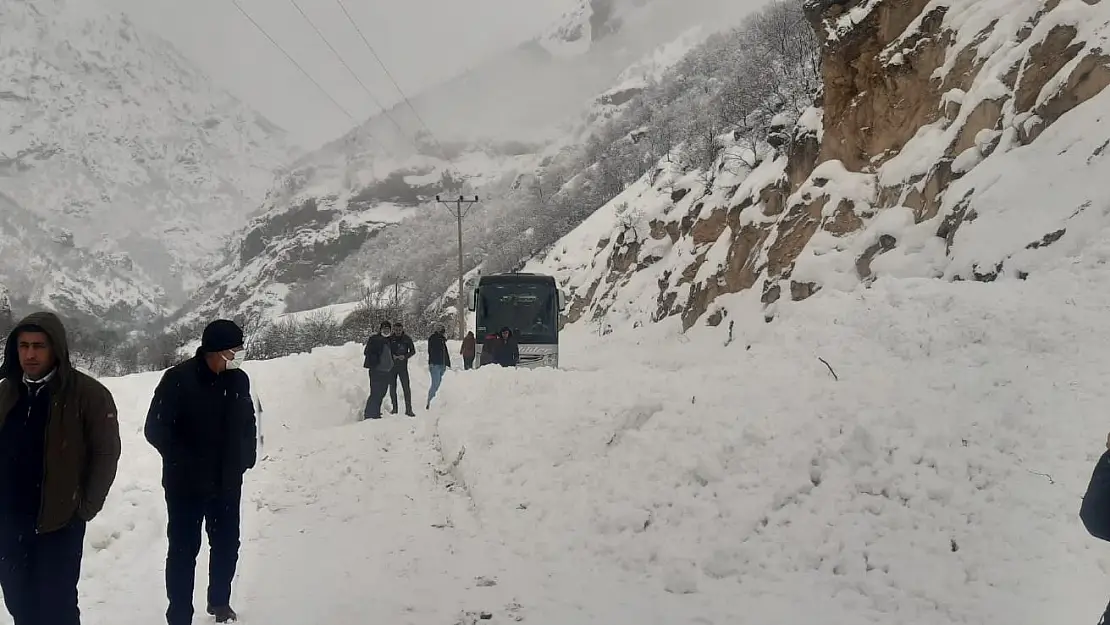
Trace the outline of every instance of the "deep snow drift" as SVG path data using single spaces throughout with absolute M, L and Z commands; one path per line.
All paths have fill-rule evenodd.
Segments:
M 487 610 L 495 623 L 521 622 L 546 625 L 635 623 L 890 624 L 1095 622 L 1105 603 L 1110 547 L 1085 535 L 1076 515 L 1092 463 L 1103 449 L 1110 327 L 1105 322 L 1109 290 L 1099 251 L 1028 279 L 985 284 L 881 279 L 868 290 L 820 293 L 765 324 L 754 303 L 735 295 L 732 342 L 725 327 L 679 335 L 670 324 L 600 336 L 581 326 L 564 333 L 563 370 L 449 372 L 433 412 L 357 423 L 367 387 L 357 344 L 246 366 L 264 403 L 265 460 L 249 476 L 244 505 L 244 548 L 235 604 L 246 623 L 468 623 Z M 90 528 L 82 596 L 89 625 L 155 623 L 162 618 L 163 509 L 157 459 L 141 437 L 142 420 L 157 374 L 107 380 L 120 405 L 125 451 L 119 479 L 103 515 Z M 422 408 L 428 379 L 422 362 L 413 364 L 415 403 Z

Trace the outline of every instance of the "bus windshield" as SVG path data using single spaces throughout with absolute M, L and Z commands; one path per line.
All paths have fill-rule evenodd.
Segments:
M 505 327 L 511 328 L 520 344 L 556 344 L 558 340 L 558 304 L 556 287 L 549 282 L 516 282 L 490 283 L 479 285 L 476 320 L 476 332 L 478 340 L 482 341 L 486 335 L 496 333 Z

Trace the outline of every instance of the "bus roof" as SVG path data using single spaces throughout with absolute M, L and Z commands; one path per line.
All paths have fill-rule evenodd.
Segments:
M 500 283 L 534 283 L 539 282 L 552 284 L 556 283 L 554 277 L 550 275 L 531 273 L 504 273 L 496 274 L 482 275 L 479 280 L 479 286 L 483 284 Z

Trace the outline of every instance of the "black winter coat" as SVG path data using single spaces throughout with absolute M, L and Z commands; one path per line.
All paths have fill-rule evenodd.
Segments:
M 416 353 L 415 345 L 411 337 L 405 333 L 400 335 L 394 335 L 390 337 L 390 345 L 394 358 L 395 368 L 402 368 L 407 367 L 409 361 Z
M 508 339 L 500 338 L 495 347 L 493 352 L 494 362 L 504 367 L 512 367 L 517 365 L 519 361 L 519 349 L 517 339 L 508 328 L 503 328 L 502 333 L 508 331 L 509 335 Z
M 428 364 L 450 367 L 451 365 L 449 352 L 446 339 L 444 335 L 437 332 L 431 335 L 428 339 Z
M 391 340 L 379 333 L 371 336 L 368 341 L 364 349 L 364 363 L 363 367 L 374 372 L 387 374 L 391 372 L 395 363 L 391 349 Z
M 241 487 L 243 474 L 255 465 L 257 450 L 257 426 L 248 375 L 240 370 L 230 370 L 217 375 L 211 370 L 200 353 L 195 357 L 166 371 L 156 389 L 145 424 L 145 436 L 163 457 L 163 485 L 167 492 L 200 495 L 210 495 Z

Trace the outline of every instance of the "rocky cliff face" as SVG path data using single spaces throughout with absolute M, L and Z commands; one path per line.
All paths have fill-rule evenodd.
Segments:
M 717 326 L 729 315 L 734 292 L 748 302 L 757 297 L 768 319 L 783 300 L 803 300 L 826 288 L 851 289 L 887 276 L 987 281 L 1025 278 L 1040 266 L 1079 253 L 1105 225 L 1106 204 L 1096 186 L 1110 132 L 1103 120 L 1110 67 L 1100 45 L 1110 31 L 1110 4 L 1094 0 L 808 0 L 807 14 L 822 40 L 823 93 L 795 127 L 774 129 L 775 150 L 750 172 L 731 173 L 724 160 L 709 174 L 668 172 L 651 185 L 642 180 L 595 216 L 536 266 L 557 272 L 574 297 L 569 319 L 614 317 L 643 321 L 679 316 L 685 329 L 701 322 Z

